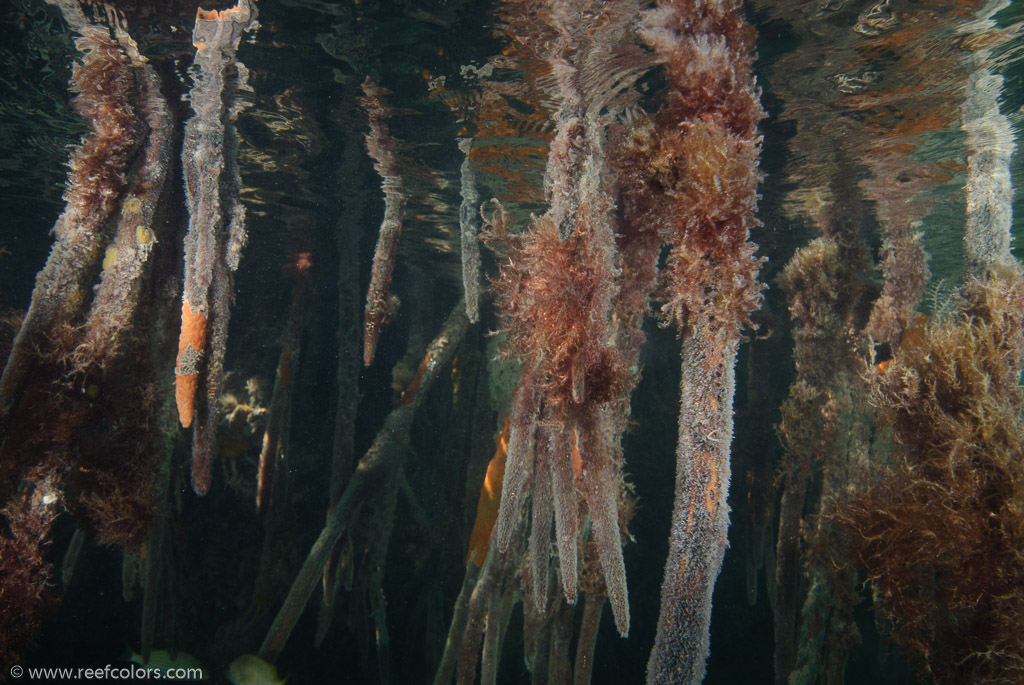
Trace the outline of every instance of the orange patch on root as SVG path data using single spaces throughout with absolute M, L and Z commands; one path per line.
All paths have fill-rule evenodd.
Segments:
M 486 558 L 493 529 L 495 525 L 500 506 L 501 495 L 507 452 L 509 432 L 509 420 L 506 419 L 503 430 L 499 433 L 496 443 L 496 451 L 489 464 L 478 501 L 477 513 L 470 539 L 466 563 L 473 560 L 478 566 L 482 566 Z
M 179 416 L 179 421 L 184 428 L 189 428 L 193 422 L 195 410 L 194 407 L 194 402 L 197 386 L 197 378 L 198 374 L 188 374 L 186 375 L 177 375 L 175 379 L 175 398 Z
M 573 436 L 571 454 L 574 475 L 578 483 L 582 475 L 582 457 L 579 448 L 579 434 L 577 430 L 573 428 Z
M 195 410 L 194 405 L 198 376 L 198 368 L 205 345 L 207 320 L 204 314 L 193 311 L 188 301 L 184 299 L 182 307 L 181 328 L 175 370 L 175 397 L 180 421 L 183 427 L 187 428 L 191 426 Z
M 222 10 L 204 10 L 201 8 L 197 8 L 197 20 L 216 21 L 224 21 L 231 20 L 231 15 L 240 14 L 244 11 L 240 3 L 233 7 Z
M 709 463 L 709 476 L 705 491 L 705 507 L 706 511 L 713 515 L 717 511 L 719 494 L 719 483 L 718 474 L 714 466 Z

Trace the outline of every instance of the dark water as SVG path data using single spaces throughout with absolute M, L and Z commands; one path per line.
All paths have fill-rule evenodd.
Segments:
M 18 502 L 32 462 L 51 459 L 61 503 L 37 574 L 50 574 L 35 606 L 35 639 L 12 638 L 5 655 L 27 666 L 102 667 L 139 648 L 150 618 L 154 649 L 192 653 L 218 681 L 235 656 L 256 652 L 324 521 L 331 497 L 332 454 L 365 455 L 413 375 L 426 347 L 461 296 L 459 139 L 475 136 L 472 160 L 482 201 L 499 197 L 521 226 L 546 211 L 544 173 L 555 128 L 552 105 L 510 89 L 523 74 L 479 75 L 508 44 L 491 3 L 454 0 L 383 2 L 259 0 L 259 29 L 244 36 L 236 58 L 251 72 L 237 126 L 241 200 L 247 212 L 248 239 L 234 281 L 210 491 L 200 498 L 190 486 L 191 433 L 165 420 L 172 387 L 186 212 L 179 159 L 192 79 L 194 2 L 119 4 L 123 24 L 153 67 L 176 124 L 168 193 L 131 338 L 134 357 L 77 377 L 46 361 L 31 367 L 23 410 L 12 418 L 0 457 L 4 502 Z M 780 412 L 794 382 L 797 328 L 780 276 L 796 250 L 822 235 L 854 235 L 864 260 L 858 275 L 865 312 L 849 314 L 849 331 L 839 334 L 864 359 L 866 312 L 884 287 L 884 244 L 892 225 L 920 234 L 931 274 L 916 310 L 930 314 L 949 306 L 963 280 L 969 143 L 964 111 L 971 76 L 983 72 L 1003 79 L 997 97 L 1005 137 L 981 136 L 1004 153 L 1021 136 L 1024 101 L 1022 3 L 866 1 L 765 2 L 743 8 L 757 33 L 755 72 L 764 109 L 759 218 L 752 231 L 768 290 L 737 360 L 729 545 L 714 594 L 706 683 L 768 683 L 776 680 L 775 551 L 788 464 Z M 495 359 L 502 322 L 486 289 L 480 315 L 418 409 L 397 472 L 365 491 L 342 538 L 352 565 L 351 582 L 325 613 L 319 583 L 275 665 L 291 682 L 433 682 L 463 578 L 479 489 L 519 370 Z M 88 128 L 72 109 L 67 85 L 77 53 L 61 13 L 39 1 L 7 0 L 0 7 L 0 294 L 5 355 L 53 243 L 48 231 L 63 210 L 68 154 Z M 632 629 L 623 640 L 605 608 L 595 649 L 593 683 L 642 683 L 655 634 L 673 502 L 681 346 L 675 331 L 650 321 L 622 447 L 625 473 L 639 500 L 624 549 Z M 846 683 L 910 683 L 925 677 L 921 661 L 890 635 L 893 617 L 874 610 L 867 568 L 814 542 L 823 504 L 871 483 L 835 483 L 836 463 L 854 459 L 839 440 L 820 444 L 809 468 L 794 584 L 798 617 L 814 578 L 839 564 L 847 587 L 822 605 L 847 612 Z M 367 116 L 358 101 L 367 76 L 387 90 L 387 119 L 407 200 L 392 289 L 402 304 L 382 334 L 373 364 L 363 368 L 358 334 L 384 202 L 379 176 L 366 155 Z M 283 345 L 295 349 L 282 472 L 270 512 L 255 511 L 258 463 Z M 115 498 L 88 477 L 96 469 L 146 490 L 150 511 L 122 510 L 150 527 L 124 546 L 103 537 L 86 496 Z M 527 682 L 522 610 L 512 610 L 500 663 L 499 682 Z M 814 415 L 805 420 L 868 431 L 863 459 L 884 464 L 890 457 L 884 429 L 865 408 L 859 423 Z M 816 633 L 807 613 L 791 630 L 818 658 L 844 639 L 835 628 Z M 655 67 L 640 79 L 636 107 L 654 111 L 663 96 L 665 80 Z M 66 551 L 80 526 L 86 538 L 68 585 L 60 578 Z M 1020 190 L 1010 197 L 1015 255 L 1024 234 Z M 339 447 L 336 424 L 347 405 L 353 410 L 350 447 Z M 148 584 L 124 580 L 134 569 L 159 568 L 159 582 Z M 1024 172 L 1019 151 L 1004 165 L 1015 190 Z M 484 278 L 495 276 L 504 257 L 483 249 Z M 313 646 L 320 612 L 334 618 L 320 646 Z M 489 89 L 505 98 L 493 112 L 480 94 Z M 794 682 L 823 682 L 821 665 Z M 0 612 L 20 606 L 5 588 Z M 289 310 L 305 312 L 288 332 Z

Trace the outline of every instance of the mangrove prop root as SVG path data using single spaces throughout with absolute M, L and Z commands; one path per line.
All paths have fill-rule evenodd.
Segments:
M 212 315 L 228 317 L 227 311 L 211 311 L 210 289 L 218 275 L 218 265 L 224 263 L 232 272 L 237 268 L 239 252 L 245 240 L 244 211 L 237 201 L 238 188 L 235 121 L 244 104 L 236 95 L 247 88 L 247 69 L 234 59 L 242 35 L 255 25 L 256 7 L 250 0 L 241 0 L 235 7 L 221 11 L 198 10 L 193 32 L 195 81 L 188 97 L 195 115 L 186 122 L 182 155 L 189 223 L 185 241 L 185 259 L 181 329 L 175 369 L 177 406 L 182 427 L 190 427 L 195 415 L 194 403 L 203 359 L 207 351 L 207 323 Z
M 74 40 L 83 60 L 72 68 L 71 88 L 75 95 L 72 106 L 88 122 L 89 132 L 71 156 L 64 200 L 65 208 L 53 227 L 55 242 L 45 265 L 37 276 L 29 308 L 14 341 L 0 380 L 0 433 L 5 433 L 26 382 L 36 362 L 36 349 L 48 333 L 63 323 L 79 324 L 77 319 L 89 301 L 89 287 L 102 256 L 101 246 L 106 238 L 105 226 L 115 213 L 125 190 L 128 168 L 141 142 L 141 134 L 145 127 L 136 115 L 130 103 L 137 88 L 136 73 L 128 56 L 106 27 L 90 22 L 76 2 L 52 0 L 59 8 L 68 24 L 78 35 Z
M 664 0 L 645 14 L 641 35 L 663 63 L 670 90 L 654 121 L 662 127 L 660 146 L 676 161 L 676 195 L 669 195 L 667 213 L 670 250 L 662 314 L 678 324 L 684 337 L 674 510 L 656 639 L 648 664 L 647 683 L 699 683 L 703 679 L 709 648 L 712 591 L 722 563 L 727 542 L 728 508 L 726 501 L 729 482 L 735 364 L 741 329 L 760 305 L 761 289 L 757 276 L 760 263 L 748 238 L 757 204 L 758 164 L 761 138 L 756 126 L 764 116 L 752 74 L 754 31 L 744 20 L 740 2 L 689 0 Z

